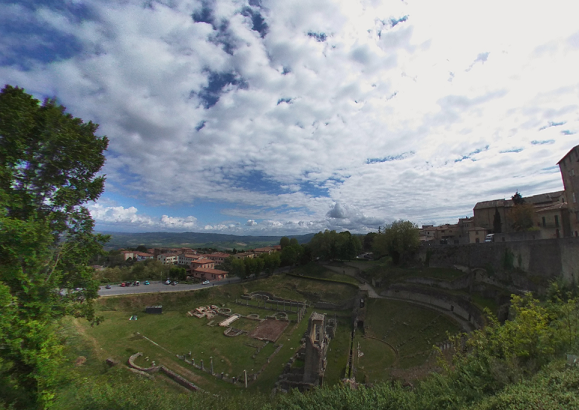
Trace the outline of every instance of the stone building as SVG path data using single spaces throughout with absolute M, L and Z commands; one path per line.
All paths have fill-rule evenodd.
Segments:
M 285 367 L 283 373 L 279 376 L 279 380 L 276 384 L 279 391 L 286 392 L 292 389 L 297 389 L 301 391 L 307 391 L 314 387 L 322 385 L 327 364 L 326 358 L 330 341 L 335 337 L 337 322 L 335 318 L 330 319 L 324 314 L 313 312 L 309 319 L 308 328 L 302 340 L 303 344 Z M 303 360 L 305 366 L 301 367 L 293 366 L 296 360 Z
M 511 214 L 512 210 L 515 205 L 512 199 L 503 199 L 505 198 L 488 201 L 478 202 L 473 209 L 474 217 L 474 227 L 484 229 L 489 233 L 493 233 L 497 234 L 501 233 L 506 234 L 514 232 Z M 533 205 L 535 212 L 533 225 L 540 228 L 539 217 L 537 213 L 540 209 L 547 208 L 565 202 L 565 191 L 556 191 L 553 192 L 524 197 L 525 203 Z
M 558 163 L 561 172 L 564 188 L 564 192 L 568 208 L 567 212 L 569 220 L 569 236 L 579 236 L 579 144 L 570 150 Z
M 306 350 L 303 382 L 315 385 L 322 385 L 324 374 L 326 367 L 326 355 L 330 339 L 327 334 L 326 329 L 326 316 L 317 312 L 313 312 L 309 320 L 308 335 L 306 338 Z

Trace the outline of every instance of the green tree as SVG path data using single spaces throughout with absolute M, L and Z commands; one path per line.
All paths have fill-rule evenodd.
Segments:
M 107 237 L 92 234 L 94 222 L 84 204 L 98 199 L 104 188 L 104 177 L 96 175 L 106 161 L 103 152 L 108 144 L 107 138 L 94 136 L 98 125 L 71 116 L 54 100 L 47 99 L 42 104 L 19 88 L 7 85 L 0 93 L 0 288 L 3 322 L 0 329 L 0 379 L 4 386 L 10 386 L 2 398 L 9 403 L 26 397 L 38 407 L 48 407 L 54 396 L 54 388 L 59 379 L 62 347 L 55 333 L 57 320 L 66 315 L 81 317 L 97 322 L 93 302 L 98 295 L 98 282 L 92 279 L 93 271 L 87 264 L 95 254 L 101 252 Z
M 296 264 L 300 260 L 303 250 L 300 245 L 292 245 L 285 247 L 282 251 L 280 256 L 281 260 L 281 266 L 292 266 Z
M 374 239 L 373 252 L 378 256 L 390 255 L 394 264 L 398 264 L 407 261 L 410 256 L 417 250 L 420 244 L 419 231 L 417 225 L 409 221 L 400 220 L 395 222 L 384 228 L 382 233 L 377 235 Z
M 363 249 L 366 251 L 371 251 L 373 246 L 373 243 L 375 236 L 378 234 L 374 232 L 371 232 L 364 236 L 363 243 Z
M 172 266 L 169 271 L 169 275 L 172 279 L 176 279 L 180 281 L 182 281 L 186 280 L 186 269 L 182 267 Z
M 276 252 L 275 253 L 269 254 L 263 253 L 265 254 L 260 255 L 260 259 L 262 259 L 264 264 L 263 268 L 268 275 L 271 275 L 280 265 L 281 264 L 280 253 Z
M 290 244 L 290 240 L 289 238 L 284 236 L 280 240 L 280 245 L 282 250 L 287 246 L 291 245 Z
M 523 203 L 514 206 L 511 210 L 510 217 L 511 215 L 512 225 L 513 229 L 518 232 L 526 231 L 534 227 L 534 217 L 535 213 L 534 208 L 532 204 Z
M 245 264 L 243 259 L 233 258 L 230 263 L 228 271 L 230 275 L 241 277 L 239 278 L 244 279 L 247 277 L 246 268 Z M 250 258 L 245 258 L 248 259 Z

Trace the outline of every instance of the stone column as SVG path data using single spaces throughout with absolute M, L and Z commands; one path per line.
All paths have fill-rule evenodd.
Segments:
M 245 369 L 244 371 L 244 383 L 246 390 L 248 386 L 247 374 L 247 372 Z

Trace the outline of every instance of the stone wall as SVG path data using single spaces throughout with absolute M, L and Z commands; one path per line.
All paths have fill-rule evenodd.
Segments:
M 149 373 L 154 373 L 160 371 L 179 384 L 185 387 L 190 390 L 195 391 L 200 390 L 196 385 L 169 369 L 164 366 L 154 366 L 146 368 L 141 367 L 134 363 L 134 360 L 138 357 L 142 356 L 142 352 L 139 352 L 129 357 L 128 362 L 129 366 L 134 369 L 140 372 Z
M 428 259 L 430 267 L 452 267 L 456 265 L 466 266 L 471 269 L 482 268 L 502 282 L 511 284 L 521 289 L 534 291 L 543 292 L 550 281 L 561 278 L 568 283 L 576 283 L 579 279 L 579 238 L 562 238 L 558 239 L 547 239 L 512 242 L 498 242 L 461 245 L 427 246 L 421 248 L 417 255 L 420 260 L 424 261 Z

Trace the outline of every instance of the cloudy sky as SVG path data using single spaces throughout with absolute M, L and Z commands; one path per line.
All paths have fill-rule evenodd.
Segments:
M 471 216 L 475 202 L 512 196 L 517 190 L 524 196 L 563 189 L 557 162 L 579 141 L 579 5 L 576 0 L 559 1 L 305 0 L 20 0 L 12 2 L 5 0 L 0 3 L 0 83 L 20 86 L 40 99 L 53 95 L 74 115 L 100 124 L 99 133 L 111 139 L 103 173 L 107 175 L 106 192 L 89 208 L 100 230 L 129 231 L 188 231 L 245 234 L 299 234 L 331 229 L 364 233 L 397 219 L 407 219 L 419 224 L 456 222 L 458 217 Z

